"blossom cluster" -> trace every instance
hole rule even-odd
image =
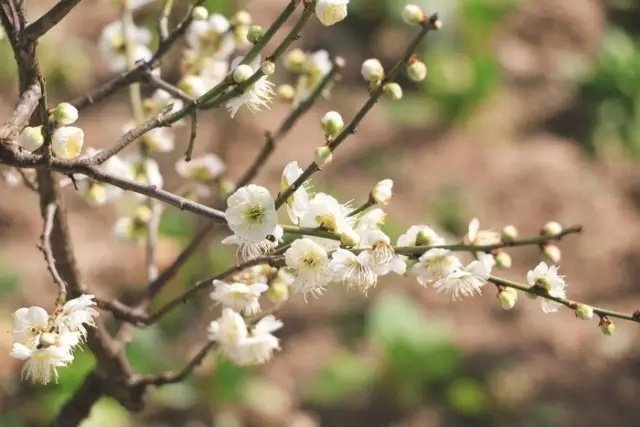
[[[24,361],[22,373],[23,378],[44,384],[49,383],[52,378],[57,381],[58,375],[57,368],[66,366],[72,362],[74,349],[82,343],[87,335],[87,327],[94,327],[97,314],[93,295],[84,295],[68,301],[50,314],[43,308],[38,306],[24,307],[17,310],[14,315],[13,344],[10,355],[15,358]]]

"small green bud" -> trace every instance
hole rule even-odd
[[[496,266],[499,268],[507,269],[511,268],[512,264],[512,260],[510,256],[507,252],[503,251],[499,251],[495,256]]]
[[[77,109],[72,105],[68,103],[60,103],[53,109],[52,113],[52,117],[56,124],[63,125],[69,125],[74,123],[78,118],[79,114]]]
[[[268,291],[267,292],[267,297],[272,303],[277,304],[284,302],[289,299],[289,287],[282,278],[276,277],[271,283]]]
[[[563,229],[560,223],[553,221],[552,221],[545,224],[542,230],[543,235],[551,237],[559,235],[563,230]]]
[[[516,290],[512,288],[506,288],[499,291],[497,295],[498,302],[503,309],[508,310],[512,309],[515,305],[517,301],[518,295]]]
[[[591,306],[584,304],[578,304],[575,310],[575,316],[583,320],[589,320],[593,318],[594,314],[593,306],[592,308]]]
[[[421,82],[426,79],[428,71],[426,66],[422,61],[416,60],[409,64],[407,68],[407,73],[410,79],[416,82]]]
[[[247,37],[248,41],[254,44],[258,43],[262,38],[264,35],[264,31],[262,27],[258,25],[252,25],[249,29],[247,35]]]
[[[558,264],[561,260],[561,251],[559,247],[555,245],[551,244],[547,244],[543,246],[543,253],[546,258],[551,262],[555,264]]]
[[[293,101],[295,97],[296,92],[294,87],[288,84],[284,84],[277,87],[276,92],[276,96],[278,100],[282,102],[289,103]]]
[[[316,148],[314,155],[314,161],[319,167],[323,167],[332,161],[333,155],[331,150],[328,146],[324,145]]]
[[[240,64],[242,65],[237,66],[233,73],[233,78],[236,83],[242,83],[248,80],[253,76],[254,72],[251,66],[244,64]]]
[[[383,89],[387,97],[392,100],[398,100],[402,99],[403,95],[403,91],[401,86],[399,84],[392,82],[393,83],[389,83],[385,84]]]
[[[304,71],[304,67],[308,59],[308,55],[303,50],[298,48],[291,51],[285,58],[284,64],[286,69],[292,72],[297,73],[301,73]]]
[[[405,6],[402,15],[403,19],[407,24],[412,25],[419,25],[425,21],[426,15],[422,8],[414,4],[409,4]]]
[[[379,82],[384,76],[384,69],[382,65],[378,59],[372,58],[364,61],[361,67],[361,73],[366,82]]]
[[[501,232],[501,238],[502,242],[507,243],[511,243],[517,239],[519,233],[516,227],[512,225],[508,225],[504,227],[503,228]]]
[[[44,142],[44,138],[42,134],[42,126],[38,126],[36,127],[27,127],[23,129],[19,136],[19,145],[25,150],[31,152],[35,151],[42,146]]]
[[[274,74],[276,67],[275,63],[271,61],[266,61],[262,64],[261,68],[263,73],[268,76]]]
[[[208,19],[209,13],[207,9],[202,6],[198,6],[193,9],[192,16],[194,21],[203,21]]]
[[[608,336],[614,335],[613,334],[615,330],[615,325],[612,321],[607,318],[603,318],[600,323],[600,328],[603,334],[604,334]]]
[[[344,122],[341,115],[335,111],[331,111],[326,113],[321,120],[321,126],[327,137],[332,138],[336,136],[341,132],[344,127]]]

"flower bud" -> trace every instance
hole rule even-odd
[[[592,308],[591,306],[584,304],[578,304],[576,308],[575,309],[575,316],[583,320],[589,320],[593,318],[594,314],[593,306]]]
[[[426,18],[425,12],[422,9],[422,8],[414,4],[409,4],[405,6],[402,15],[403,19],[407,24],[412,25],[418,25],[424,22]]]
[[[284,62],[285,64],[285,68],[290,71],[296,73],[300,73],[304,71],[304,66],[307,61],[308,55],[302,50],[298,48],[291,51],[286,57]]]
[[[328,146],[324,145],[316,148],[314,155],[314,161],[319,167],[323,167],[332,161],[333,155],[331,150]]]
[[[516,290],[512,288],[506,288],[499,291],[497,295],[498,302],[503,309],[508,310],[512,309],[515,305],[517,301],[518,295]]]
[[[360,242],[360,240],[361,240],[359,235],[356,231],[352,229],[348,229],[341,234],[341,244],[347,247],[353,247],[357,246]]]
[[[209,13],[207,9],[202,6],[198,6],[193,9],[192,14],[193,20],[198,21],[203,21],[208,19]]]
[[[510,256],[507,252],[503,251],[499,251],[495,256],[496,266],[499,268],[507,269],[511,268],[512,264],[512,260]]]
[[[370,200],[374,203],[380,205],[387,205],[392,197],[393,180],[389,179],[384,179],[376,184],[370,194]]]
[[[542,230],[542,234],[546,236],[550,236],[551,237],[559,235],[563,230],[562,226],[558,222],[552,221],[545,224]]]
[[[242,10],[237,12],[236,13],[231,19],[231,23],[236,26],[241,25],[247,26],[251,24],[252,22],[252,18],[249,12],[245,11],[246,10]]]
[[[561,251],[559,247],[555,245],[551,244],[545,244],[543,247],[543,253],[546,258],[552,263],[557,264],[561,261]]]
[[[384,76],[384,69],[382,65],[378,59],[372,58],[364,61],[361,68],[361,73],[364,79],[368,82],[379,82]]]
[[[244,64],[242,64],[237,66],[233,72],[233,78],[236,83],[242,83],[248,80],[253,76],[254,72],[251,66]]]
[[[296,92],[294,87],[288,84],[284,84],[277,87],[276,92],[277,101],[278,100],[282,102],[289,103],[293,101],[295,97]]]
[[[517,239],[518,235],[518,231],[516,227],[512,225],[508,225],[504,227],[503,228],[501,232],[501,238],[502,242],[507,243],[511,243]]]
[[[392,82],[393,83],[389,83],[385,84],[384,89],[383,87],[385,93],[389,99],[394,100],[398,100],[402,99],[403,95],[403,91],[401,86],[399,84]]]
[[[249,29],[247,35],[247,37],[248,41],[254,44],[258,43],[258,42],[264,35],[264,31],[262,27],[258,25],[252,25]]]
[[[78,110],[72,105],[68,103],[60,103],[53,109],[52,114],[53,119],[57,124],[62,125],[69,125],[75,122],[78,118]]]
[[[28,127],[24,128],[19,137],[19,145],[27,151],[32,152],[36,150],[42,146],[44,142],[44,138],[42,134],[42,126],[38,126],[36,127]]]
[[[273,303],[277,304],[285,302],[289,297],[289,290],[288,286],[285,281],[277,277],[272,281],[266,294],[268,299]]]
[[[347,6],[348,0],[318,0],[316,3],[315,14],[321,23],[326,26],[331,26],[345,19],[348,13]]]
[[[271,61],[266,61],[262,64],[261,69],[264,74],[268,76],[272,75],[275,71],[276,67],[275,63]]]
[[[219,192],[221,197],[225,198],[225,199],[235,191],[235,185],[233,181],[226,179],[222,179],[219,184]]]
[[[324,132],[326,136],[332,138],[338,135],[344,127],[344,122],[341,115],[335,111],[330,111],[324,115],[324,116],[321,120],[321,125]]]
[[[427,76],[427,67],[422,61],[416,60],[409,64],[407,68],[407,73],[410,79],[416,82],[422,82]]]
[[[67,126],[63,126],[54,130],[52,137],[52,143],[51,147],[54,154],[63,159],[71,159],[80,155],[84,141],[84,133],[82,129],[75,127]]]
[[[615,325],[612,321],[607,318],[603,318],[600,323],[600,328],[603,334],[604,334],[608,336],[614,335],[613,334],[615,330]]]

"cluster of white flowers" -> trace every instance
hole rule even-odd
[[[77,121],[79,115],[77,109],[72,105],[68,103],[61,103],[51,110],[50,120],[54,127],[50,137],[51,151],[56,157],[67,160],[78,157],[81,153],[84,142],[84,133],[82,129],[74,126],[69,126]],[[29,152],[34,152],[38,150],[43,146],[45,139],[42,126],[24,128],[19,137],[19,143],[22,148]]]
[[[60,307],[51,315],[42,307],[36,306],[21,308],[14,313],[13,345],[10,355],[15,358],[24,361],[23,377],[32,381],[46,384],[58,377],[57,368],[66,366],[73,361],[73,350],[82,343],[87,334],[87,327],[95,326],[94,319],[97,314],[92,295],[84,295],[68,301]]]

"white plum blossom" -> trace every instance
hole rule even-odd
[[[481,230],[479,221],[477,218],[473,218],[470,222],[468,228],[467,240],[468,240],[470,244],[483,246],[484,245],[489,245],[499,243],[501,239],[500,233],[496,232],[492,230]]]
[[[463,268],[458,269],[439,281],[435,282],[434,287],[438,293],[448,293],[453,301],[460,300],[464,297],[469,297],[481,294],[481,290],[488,278],[490,273],[485,263],[475,260]]]
[[[357,219],[355,226],[355,231],[359,234],[363,234],[369,231],[377,230],[384,224],[386,217],[386,213],[380,208],[374,208],[360,215]]]
[[[259,296],[270,288],[264,283],[245,284],[240,282],[228,283],[218,280],[214,280],[215,289],[209,296],[215,301],[238,312],[242,312],[246,315],[251,315],[260,312]]]
[[[370,197],[371,201],[377,204],[382,205],[387,205],[391,199],[392,195],[393,181],[390,179],[386,179],[381,181],[376,184],[371,192]]]
[[[84,142],[84,133],[82,129],[71,126],[63,126],[56,129],[53,133],[51,139],[51,149],[56,156],[65,159],[72,159],[80,155]]]
[[[231,308],[223,308],[221,317],[217,320],[211,322],[208,328],[208,338],[212,341],[219,342],[224,353],[227,348],[231,348],[237,345],[248,336],[247,326],[243,317]]]
[[[188,162],[184,159],[182,159],[176,163],[176,170],[182,178],[194,179],[205,183],[213,181],[225,172],[226,167],[223,161],[215,154],[209,153],[197,158],[194,158]]]
[[[357,288],[366,293],[368,289],[375,286],[377,282],[377,275],[371,267],[372,263],[372,256],[370,251],[363,251],[356,255],[350,251],[343,249],[337,249],[332,255],[330,266],[334,276],[334,280],[342,282],[349,288],[353,287]]]
[[[86,326],[95,327],[95,318],[98,314],[94,307],[96,307],[95,297],[92,295],[84,294],[79,297],[68,301],[64,304],[60,313],[55,318],[53,324],[60,333],[68,333],[77,334],[84,339],[87,334]]]
[[[448,250],[444,249],[435,248],[429,250],[423,254],[412,268],[412,272],[416,275],[419,283],[424,286],[437,282],[452,274],[455,270],[459,268],[461,264],[460,260]]]
[[[39,342],[37,346],[31,348],[19,343],[14,343],[10,352],[10,356],[19,360],[23,360],[24,364],[22,370],[22,378],[37,383],[45,385],[51,382],[52,376],[57,383],[58,377],[57,368],[64,367],[73,361],[73,357],[70,346],[58,344],[56,334],[47,333],[39,336],[38,340],[49,335],[53,337],[53,343],[45,345]]]
[[[239,246],[239,251],[244,259],[253,259],[268,252],[275,247],[282,236],[282,228],[277,225],[277,217],[274,199],[266,188],[251,184],[247,186],[240,188],[228,198],[225,216],[228,226],[234,234],[223,240],[222,244],[234,244]]]
[[[543,262],[541,262],[532,270],[528,271],[527,276],[527,282],[532,286],[538,286],[546,291],[551,296],[558,298],[566,298],[566,283],[563,276],[558,275],[558,267],[552,265],[550,266]],[[556,312],[561,305],[554,301],[542,298],[541,306],[544,313]]]
[[[348,13],[347,6],[350,0],[318,0],[316,4],[315,13],[317,17],[324,26],[331,26],[345,19]]]
[[[285,253],[285,261],[287,266],[291,269],[295,279],[291,286],[296,293],[303,293],[305,297],[309,294],[316,296],[320,295],[323,291],[325,286],[332,280],[333,275],[329,265],[329,258],[327,252],[322,246],[310,239],[306,238],[302,238],[294,241],[291,246]]]
[[[445,239],[437,234],[433,229],[425,225],[412,225],[407,231],[398,238],[397,245],[402,247],[407,246],[436,246],[445,244]]]
[[[208,20],[193,21],[186,35],[186,39],[189,46],[196,50],[205,52],[212,57],[226,60],[228,56],[232,54],[236,47],[234,39],[230,33],[231,25],[228,19],[220,14],[212,14]]]
[[[300,76],[296,88],[296,94],[293,103],[294,108],[309,97],[322,81],[330,72],[333,67],[333,63],[329,54],[326,50],[319,50],[306,56],[302,68],[303,73]],[[327,95],[329,87],[327,88],[323,95]],[[303,55],[305,55],[303,51],[298,51]]]
[[[406,257],[396,254],[391,244],[388,236],[380,230],[373,230],[366,233],[362,236],[361,246],[372,248],[367,251],[371,254],[370,263],[372,269],[379,275],[385,275],[391,272],[402,275],[406,272]]]
[[[48,330],[49,315],[44,308],[37,306],[33,306],[28,308],[24,307],[17,310],[14,314],[14,322],[13,337],[14,341],[31,348],[35,348],[38,336]]]
[[[255,113],[260,111],[264,108],[268,108],[275,94],[274,89],[274,84],[268,80],[268,76],[263,75],[254,83],[245,89],[243,93],[229,100],[226,105],[231,117],[234,118],[238,111],[242,106],[246,106],[251,111]],[[258,56],[250,65],[255,74],[261,68],[261,58]],[[236,58],[231,67],[235,69],[243,58]]]
[[[317,193],[309,202],[308,208],[300,220],[300,227],[317,228],[333,232],[341,233],[352,228],[353,219],[347,216],[350,210],[347,206],[341,204],[333,197],[324,193]]]
[[[140,137],[140,141],[145,147],[145,148],[151,152],[158,152],[165,153],[173,151],[175,145],[174,142],[174,136],[171,130],[166,127],[157,127],[150,130]],[[134,123],[130,122],[123,126],[123,133],[130,131],[136,127]]]
[[[237,345],[227,348],[225,354],[236,363],[240,365],[253,365],[262,364],[270,360],[275,350],[279,349],[279,340],[271,333],[283,327],[282,321],[278,320],[272,315],[268,315],[261,319],[251,330],[250,335],[240,341]]]
[[[106,62],[110,70],[116,72],[124,71],[127,67],[127,62],[126,47],[127,43],[131,43],[131,49],[134,62],[150,60],[152,54],[148,47],[152,39],[151,32],[145,28],[139,27],[134,27],[129,35],[130,41],[125,38],[125,31],[122,21],[115,21],[105,27],[101,35],[99,42],[99,47]]]
[[[308,208],[309,206],[309,193],[307,187],[303,183],[286,201],[286,205],[287,213],[292,223],[297,224]],[[281,189],[285,190],[292,184],[302,175],[303,171],[299,166],[297,161],[292,161],[285,166],[281,180]]]

